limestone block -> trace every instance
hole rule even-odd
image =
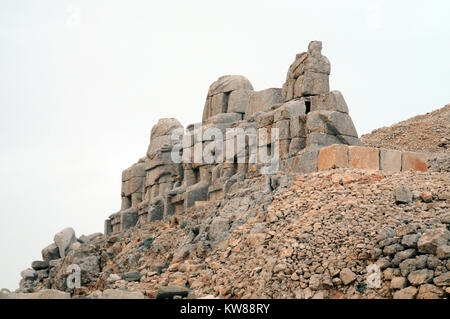
[[[202,122],[206,122],[207,120],[211,115],[211,98],[209,97],[207,97],[203,110],[202,117]]]
[[[281,95],[281,88],[270,88],[260,91],[253,92],[250,96],[249,100],[249,104],[246,110],[245,115],[245,119],[249,118],[250,116],[255,114],[259,112],[265,112],[269,110],[273,105],[281,103],[284,101]]]
[[[402,156],[402,152],[397,150],[385,149],[380,149],[380,170],[388,172],[400,172],[401,170]]]
[[[348,152],[348,146],[341,144],[335,144],[321,149],[318,156],[318,171],[339,168],[343,168],[348,167],[349,163]]]
[[[370,170],[379,170],[379,150],[376,148],[360,146],[349,146],[349,166],[353,168],[365,169]]]
[[[142,192],[136,192],[131,195],[131,207],[137,207],[139,203],[141,203],[142,202],[143,194]]]
[[[121,206],[121,210],[123,210],[127,209],[131,207],[131,201],[130,197],[126,196],[122,196]]]
[[[207,121],[208,124],[213,124],[226,123],[229,125],[228,126],[242,120],[242,113],[229,112],[227,113],[223,113],[215,115],[210,117]]]
[[[148,222],[150,222],[158,220],[162,220],[164,215],[164,201],[162,197],[155,197],[150,206],[149,205],[148,216]]]
[[[412,170],[417,171],[427,171],[427,159],[425,154],[414,152],[409,152],[406,151],[402,152],[402,171]]]
[[[290,139],[290,120],[288,119],[284,120],[281,120],[275,123],[273,126],[274,129],[278,129],[278,138],[281,140],[286,139]]]
[[[120,223],[121,231],[123,231],[131,227],[135,226],[138,218],[138,213],[136,209],[132,208],[129,209],[121,212],[120,215]]]
[[[362,146],[363,145],[359,138],[355,137],[340,135],[335,136],[323,133],[312,132],[308,134],[306,140],[306,146],[312,146],[316,145],[323,146],[327,146],[335,144],[339,144],[356,145]]]
[[[291,140],[289,139],[281,139],[277,142],[279,143],[279,147],[278,152],[279,150],[278,158],[284,159],[285,158],[289,157],[290,153],[289,151],[290,147]],[[276,159],[277,154],[274,154],[274,155]],[[276,150],[275,151],[276,153]]]
[[[276,111],[270,111],[261,114],[257,116],[256,120],[259,128],[271,126],[273,124],[274,120],[274,112]]]
[[[104,223],[104,233],[105,237],[109,236],[112,232],[112,228],[111,219],[106,219]]]
[[[143,186],[144,178],[142,177],[134,177],[130,179],[130,180],[123,183],[123,192],[124,196],[129,196],[134,193],[139,191],[142,192],[143,190]]]
[[[217,115],[217,114],[226,113],[227,109],[228,101],[228,94],[223,93],[219,93],[219,94],[214,95],[211,97],[210,114],[209,118],[210,117]]]
[[[191,186],[186,189],[185,198],[185,208],[188,208],[194,206],[195,202],[198,201],[203,201],[207,200],[208,192],[208,186],[210,186],[206,183],[198,183],[196,184]]]
[[[317,172],[318,168],[317,163],[317,159],[319,151],[319,147],[309,147],[300,151],[298,155],[284,160],[280,160],[280,171],[287,173],[302,173],[306,174],[308,173]]]
[[[135,164],[129,168],[125,169],[122,173],[122,181],[127,181],[134,177],[141,177],[145,176],[145,164],[143,163],[137,163]]]
[[[327,93],[316,96],[311,96],[311,111],[320,111],[318,110],[335,111],[345,113],[349,113],[348,107],[340,91],[335,90]]]
[[[220,77],[213,83],[209,86],[208,96],[212,96],[221,93],[225,93],[237,90],[249,90],[253,91],[253,87],[249,80],[245,77],[241,75],[225,75]]]
[[[283,85],[282,92],[282,96],[284,100],[285,101],[289,101],[293,99],[294,97],[294,91],[295,79],[289,77]]]
[[[340,112],[332,111],[315,111],[311,112],[307,115],[306,130],[307,134],[312,132],[323,133],[331,135],[342,135],[349,136],[358,137],[355,127],[351,118],[348,114]]]
[[[290,143],[289,146],[289,156],[293,156],[297,154],[298,152],[306,147],[306,138],[302,137],[295,137],[293,138],[292,138]]]
[[[317,95],[329,92],[329,78],[328,74],[312,72],[307,71],[303,75],[299,76],[295,83],[294,90],[294,98],[300,97],[304,96]]]
[[[300,115],[305,115],[306,113],[306,108],[305,101],[301,99],[296,99],[298,100],[292,100],[288,102],[285,103],[278,108],[274,111],[274,122],[275,122],[286,119],[290,119]]]
[[[227,112],[245,113],[249,103],[249,99],[251,94],[254,90],[235,90],[230,93],[228,101],[228,107]]]
[[[307,119],[306,115],[294,115],[290,120],[290,134],[291,138],[300,137],[305,138],[306,136],[306,123]]]
[[[320,56],[316,57],[309,55],[305,60],[302,66],[298,68],[293,73],[293,77],[297,77],[304,73],[305,72],[310,72],[321,73],[329,75],[331,70],[330,62],[329,61],[325,56]]]

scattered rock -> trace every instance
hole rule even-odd
[[[350,269],[346,268],[345,268],[343,269],[342,269],[339,275],[339,277],[344,285],[347,285],[351,283],[356,280],[356,276]]]
[[[394,189],[394,197],[396,202],[399,203],[410,203],[412,200],[412,194],[408,187],[404,186],[399,186]]]
[[[421,269],[423,270],[419,270],[411,272],[408,276],[408,280],[412,285],[417,286],[431,282],[433,278],[434,272],[431,270],[425,269]]]
[[[173,299],[174,296],[180,296],[184,298],[188,295],[190,290],[188,288],[175,285],[170,285],[168,286],[160,287],[157,294],[156,299]]]
[[[405,288],[398,291],[393,294],[393,298],[396,299],[414,299],[414,298],[417,294],[417,288],[411,286],[406,288]]]

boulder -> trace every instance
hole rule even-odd
[[[133,272],[128,272],[123,274],[122,277],[122,279],[127,281],[130,282],[136,281],[140,281],[142,277],[141,273],[138,271],[131,271]]]
[[[74,229],[70,227],[68,227],[55,234],[54,239],[55,244],[58,246],[60,257],[65,257],[72,243],[75,243],[77,240]]]
[[[450,258],[450,246],[448,245],[441,245],[437,247],[436,252],[437,257],[441,259],[446,259]]]
[[[396,202],[399,203],[409,203],[412,201],[413,197],[411,192],[408,187],[401,185],[403,186],[399,186],[394,189],[394,197]]]
[[[49,264],[48,261],[33,261],[32,264],[32,268],[35,270],[40,270],[49,268]]]
[[[444,296],[444,291],[441,289],[433,285],[429,284],[425,284],[420,286],[416,299],[438,299]]]
[[[417,294],[417,288],[411,286],[406,288],[405,288],[398,291],[393,294],[393,298],[396,299],[414,299]]]
[[[58,247],[54,242],[43,249],[41,253],[44,261],[49,261],[61,258]]]
[[[407,283],[407,279],[404,277],[394,277],[393,279],[392,277],[390,288],[393,289],[401,289],[406,287]]]
[[[420,269],[422,270],[418,270],[411,272],[408,276],[408,281],[414,286],[418,286],[424,284],[426,284],[432,281],[434,273],[432,270],[426,269]]]
[[[421,237],[418,241],[417,246],[419,252],[424,253],[428,253],[435,254],[437,247],[442,245],[446,245],[450,237],[450,233],[447,229],[439,228],[437,229],[431,229],[426,231]]]
[[[436,286],[449,286],[450,284],[450,271],[448,271],[439,276],[435,277],[433,281]]]
[[[346,268],[345,268],[341,270],[339,274],[339,277],[344,285],[347,285],[351,283],[356,280],[356,276],[350,269]]]
[[[188,288],[175,285],[167,285],[169,286],[164,286],[159,288],[157,294],[156,299],[172,299],[176,296],[179,296],[183,298],[188,296],[188,295],[190,291]]]
[[[20,273],[21,277],[25,280],[29,280],[32,281],[36,279],[37,277],[36,271],[33,269],[29,268],[24,270]]]

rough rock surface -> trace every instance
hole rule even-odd
[[[189,126],[182,138],[186,143],[178,151],[184,156],[197,145],[211,142],[194,138],[200,128],[216,127],[221,133],[227,129],[266,129],[264,134],[271,136],[274,128],[279,129],[279,165],[273,174],[262,173],[269,165],[235,162],[237,155],[249,156],[247,148],[253,145],[249,138],[244,151],[234,150],[232,163],[210,164],[196,161],[175,163],[171,160],[171,152],[176,146],[171,134],[183,127],[176,119],[162,119],[153,127],[147,155],[122,172],[122,208],[105,221],[105,236],[98,233],[77,238],[73,229],[68,228],[55,235],[54,242],[42,250],[43,261],[33,261],[32,267],[23,271],[19,289],[13,293],[1,290],[0,298],[183,298],[303,298],[307,299],[340,298],[447,298],[450,285],[449,235],[450,219],[450,175],[447,169],[448,107],[411,120],[411,130],[404,123],[376,131],[364,138],[365,148],[358,138],[342,93],[328,89],[329,60],[321,55],[322,44],[315,40],[304,53],[298,54],[290,69],[283,89],[271,89],[255,92],[249,81],[243,76],[224,76],[213,83],[208,93],[202,124]],[[68,266],[79,265],[81,288],[68,288]],[[430,141],[440,141],[436,147],[421,148],[410,137]],[[408,151],[427,151],[428,161]],[[266,150],[272,146],[267,141],[258,148]],[[432,155],[439,153],[439,162]]]

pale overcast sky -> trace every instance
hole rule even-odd
[[[78,235],[102,231],[104,218],[119,210],[121,172],[146,153],[151,128],[161,117],[175,117],[185,125],[200,121],[208,86],[222,74],[243,74],[250,80],[256,90],[282,86],[288,69],[296,54],[305,51],[310,40],[322,40],[324,53],[331,62],[330,88],[340,90],[345,97],[359,134],[437,109],[450,102],[449,80],[450,68],[450,1],[231,1],[70,0],[1,0],[0,5],[0,201],[0,287],[17,289],[21,271],[41,257],[41,249],[52,242],[55,232],[72,225]]]

